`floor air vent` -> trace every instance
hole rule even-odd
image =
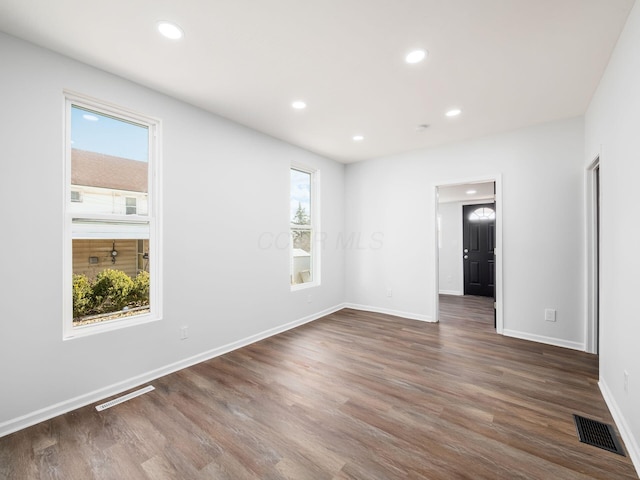
[[[154,387],[150,385],[144,388],[130,393],[121,397],[119,397],[108,402],[96,406],[96,411],[102,411],[144,394],[154,390]]]
[[[579,439],[581,442],[601,448],[620,455],[625,456],[625,454],[613,428],[610,425],[574,414],[574,419]]]

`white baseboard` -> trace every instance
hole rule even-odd
[[[344,308],[344,303],[277,327],[272,328],[245,338],[202,353],[108,386],[70,399],[4,422],[0,424],[0,437],[4,436],[68,412],[102,400],[108,397],[119,394],[153,380],[251,344],[272,336],[321,318]]]
[[[584,343],[569,341],[552,337],[543,336],[529,333],[505,329],[501,332],[506,336],[552,345],[581,351],[585,351],[586,347]]]
[[[439,294],[443,295],[447,295],[462,296],[463,294],[463,292],[455,290],[439,290]]]
[[[601,377],[600,379],[598,385],[606,403],[611,413],[622,438],[628,453],[639,477],[640,475],[640,447],[619,407],[607,385]]]
[[[344,304],[344,308],[349,308],[362,311],[368,311],[370,312],[386,314],[399,317],[416,320],[428,322],[434,322],[432,317],[425,315],[408,312],[400,311],[378,307],[363,305],[348,303]]]

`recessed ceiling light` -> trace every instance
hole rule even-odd
[[[302,110],[300,109],[305,109],[307,105],[306,104],[304,101],[295,101],[292,103],[292,107],[295,109]]]
[[[448,111],[447,111],[445,115],[448,117],[453,117],[457,116],[461,114],[462,110],[458,108],[455,108]]]
[[[471,195],[477,193],[477,191],[472,189],[471,190],[467,190],[466,193],[466,194]]]
[[[157,28],[160,33],[167,38],[174,40],[181,39],[184,35],[184,31],[177,25],[173,23],[165,21],[161,21],[157,23]]]
[[[359,142],[364,140],[364,136],[362,135],[356,135],[352,137],[353,141]]]
[[[405,60],[408,63],[413,64],[418,63],[424,60],[427,54],[427,50],[418,49],[412,51],[406,55]]]
[[[89,114],[83,114],[83,118],[86,120],[94,122],[98,121],[99,119],[97,116]]]

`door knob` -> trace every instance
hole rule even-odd
[[[469,250],[466,248],[464,250],[465,255],[467,253],[468,253]]]
[[[464,255],[463,259],[464,257],[464,259],[468,259],[468,255]]]

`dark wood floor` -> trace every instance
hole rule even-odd
[[[637,479],[630,459],[578,442],[571,414],[575,413],[613,423],[597,387],[597,359],[588,354],[500,336],[494,332],[490,306],[486,299],[442,297],[440,325],[345,309],[312,323],[152,382],[156,390],[98,414],[91,405],[0,439],[0,479],[299,479]]]

